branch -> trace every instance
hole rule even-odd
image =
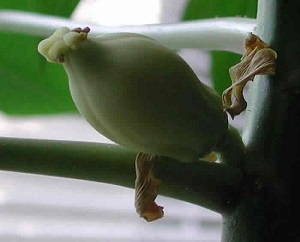
[[[242,54],[243,50],[242,44],[248,33],[254,31],[256,23],[255,19],[237,17],[225,18],[218,18],[185,22],[174,24],[163,24],[135,26],[109,27],[94,25],[63,18],[45,15],[16,11],[3,11],[0,11],[0,31],[22,33],[40,37],[48,37],[58,28],[64,26],[71,28],[89,26],[92,30],[92,35],[97,35],[114,32],[131,32],[143,34],[151,37],[159,41],[163,44],[171,48],[177,49],[182,48],[199,48],[211,50],[222,50],[234,52]]]
[[[36,140],[30,139],[0,138],[0,154],[1,158],[0,169],[10,171],[30,173],[88,180],[115,184],[132,188],[134,187],[135,174],[134,163],[136,153],[116,145],[83,142],[65,141]],[[162,158],[156,165],[155,169],[157,178],[161,179],[160,194],[196,204],[208,208],[217,212],[223,212],[228,207],[228,203],[239,193],[241,187],[242,175],[239,169],[220,164],[202,161],[193,163],[184,163],[168,158]]]

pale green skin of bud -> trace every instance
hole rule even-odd
[[[142,35],[127,33],[117,33],[93,38],[89,37],[81,43],[80,48],[75,48],[64,56],[63,65],[68,75],[71,94],[75,104],[82,115],[97,131],[118,144],[136,151],[151,154],[165,156],[188,162],[196,160],[212,151],[228,132],[228,126],[227,115],[224,113],[220,96],[204,84],[200,82],[194,72],[184,60],[174,52],[150,38]]]

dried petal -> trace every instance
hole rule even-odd
[[[135,205],[137,213],[147,221],[150,222],[158,219],[163,217],[164,213],[163,212],[163,207],[157,205],[155,202],[158,192],[158,187],[160,184],[160,180],[155,178],[153,172],[154,163],[158,160],[158,156],[140,153],[136,156],[135,166],[136,170],[135,193]]]
[[[216,153],[214,152],[212,152],[208,154],[202,158],[202,159],[213,162],[217,161],[218,157]]]
[[[268,46],[270,45],[264,42],[257,36],[252,33],[249,33],[249,34],[245,40],[244,43],[245,53],[242,59],[246,56],[249,55],[257,46],[260,49],[266,48],[270,47]]]
[[[255,34],[250,33],[248,37],[245,41],[245,53],[240,61],[241,62],[230,68],[229,73],[232,80],[232,84],[229,88],[224,91],[222,98],[224,107],[227,112],[231,115],[232,119],[246,109],[247,103],[244,98],[243,94],[243,90],[248,81],[252,81],[256,75],[271,74],[275,74],[275,63],[277,56],[276,52],[270,48],[268,48],[269,45],[265,43],[259,38]]]

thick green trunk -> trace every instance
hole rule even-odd
[[[299,182],[299,176],[295,165],[300,164],[300,119],[300,49],[299,45],[300,39],[300,2],[289,0],[260,0],[258,14],[258,34],[264,41],[269,42],[278,53],[277,72],[275,76],[263,76],[255,79],[254,83],[250,84],[252,89],[249,99],[253,100],[248,105],[248,123],[244,138],[247,149],[245,168],[246,183],[237,207],[229,214],[223,216],[224,225],[223,232],[223,241],[241,242],[280,241],[300,241],[300,232],[296,216],[299,204],[296,187]]]

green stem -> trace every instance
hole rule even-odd
[[[168,196],[196,204],[222,214],[226,214],[234,206],[239,198],[243,183],[243,178],[241,170],[222,164],[200,160],[199,162],[185,163],[167,158],[163,158],[155,167],[156,172],[155,173],[157,177],[163,181],[163,185],[160,189],[161,193]]]
[[[0,169],[3,170],[54,176],[72,178],[111,183],[128,187],[133,187],[134,175],[134,167],[135,153],[112,144],[100,144],[83,142],[65,141],[42,140],[10,138],[0,138],[0,150],[1,160]]]
[[[171,48],[177,49],[184,48],[199,48],[211,50],[224,50],[239,53],[243,53],[243,48],[241,44],[249,33],[254,30],[256,22],[254,19],[236,17],[228,18],[218,18],[203,20],[192,21],[174,24],[162,24],[138,26],[108,27],[88,24],[68,19],[45,15],[16,11],[6,11],[2,10],[0,13],[0,31],[22,33],[40,37],[49,37],[58,28],[64,26],[71,28],[89,26],[92,30],[91,35],[97,35],[114,32],[131,32],[143,34],[151,37],[159,41],[163,44]]]
[[[0,152],[1,158],[0,169],[10,171],[30,173],[80,179],[109,183],[134,188],[135,175],[134,162],[136,153],[128,150],[116,145],[65,141],[34,140],[30,139],[0,138]],[[159,191],[160,194],[197,204],[217,212],[224,212],[235,200],[240,191],[242,182],[242,175],[239,169],[220,164],[202,161],[193,163],[184,163],[174,160],[166,158],[162,158],[156,165],[155,172],[157,177],[163,181]]]
[[[221,162],[226,164],[232,166],[239,168],[243,168],[245,155],[245,149],[244,144],[238,130],[231,126],[230,125],[228,132],[226,136],[220,145],[218,146],[216,151],[219,155]]]

